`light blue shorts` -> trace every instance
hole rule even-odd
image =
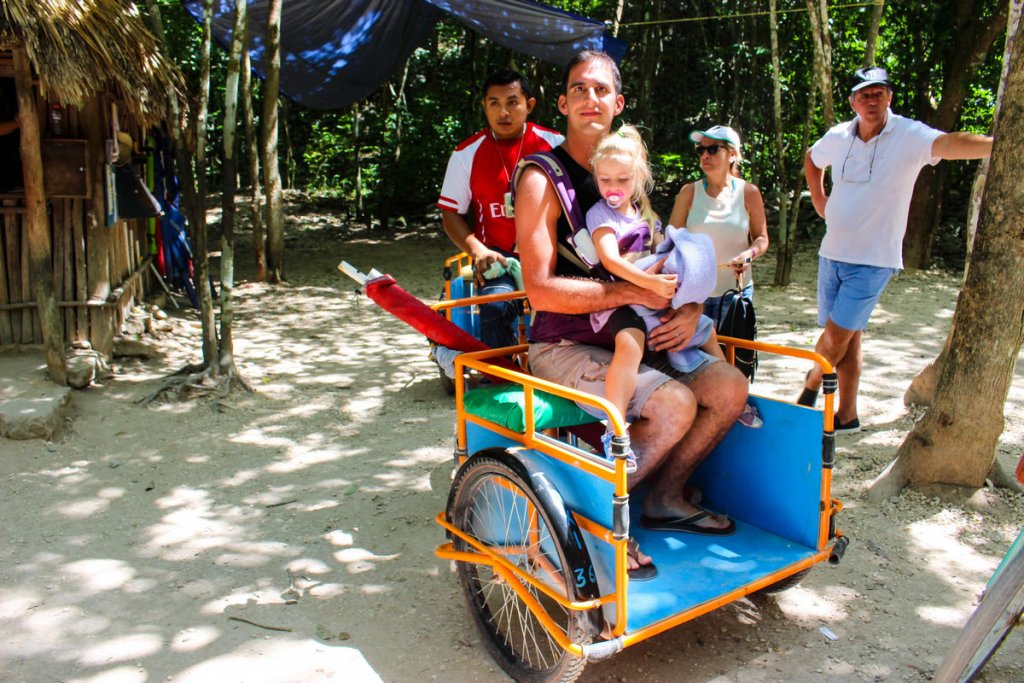
[[[888,282],[898,271],[897,269],[846,263],[819,256],[818,279],[817,283],[818,325],[824,327],[829,318],[842,329],[859,331],[866,329],[869,318]]]

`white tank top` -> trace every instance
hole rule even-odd
[[[739,178],[732,177],[717,197],[713,198],[706,193],[703,180],[694,183],[693,201],[686,219],[686,228],[692,232],[709,235],[714,245],[717,261],[721,265],[749,247],[749,216],[745,206],[745,181]],[[712,296],[721,296],[726,291],[736,287],[736,278],[732,269],[719,267],[717,282]],[[747,277],[744,284],[752,284],[752,277]]]

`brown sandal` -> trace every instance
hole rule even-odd
[[[640,555],[641,553],[638,542],[633,538],[628,538],[626,547],[628,558],[634,561],[638,566],[633,569],[627,569],[630,580],[637,581],[646,581],[652,579],[657,576],[658,571],[652,561],[646,564],[640,563]]]

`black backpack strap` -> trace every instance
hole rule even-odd
[[[561,161],[551,152],[539,152],[523,158],[518,164],[513,177],[511,190],[513,205],[515,200],[516,187],[523,172],[530,166],[536,166],[544,172],[554,188],[570,228],[569,243],[577,249],[575,237],[581,230],[589,236],[581,209],[576,201],[576,193],[567,171]],[[581,254],[569,248],[559,240],[556,245],[559,254],[584,272],[589,273],[597,263],[596,254],[590,255]]]

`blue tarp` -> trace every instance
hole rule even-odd
[[[417,47],[423,43],[446,13],[480,34],[509,49],[561,65],[582,49],[602,49],[621,61],[627,44],[606,34],[603,23],[527,0],[289,0],[283,3],[281,27],[281,90],[286,97],[310,109],[338,109],[362,100],[400,68]],[[262,75],[268,0],[249,0],[249,48],[254,71]],[[213,34],[221,45],[228,45],[233,27],[233,0],[214,0]],[[188,12],[201,21],[202,0],[181,0]]]

